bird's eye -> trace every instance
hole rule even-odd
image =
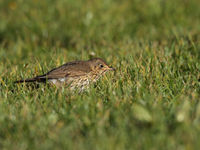
[[[100,68],[103,68],[104,67],[101,63],[100,66]]]

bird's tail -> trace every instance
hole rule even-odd
[[[39,81],[35,78],[27,78],[29,79],[24,79],[15,81],[14,83],[19,83],[30,82],[34,82]]]
[[[46,82],[48,80],[46,76],[46,73],[45,75],[37,76],[33,78],[24,79],[15,81],[14,83],[23,83],[26,82],[24,83],[31,82]]]

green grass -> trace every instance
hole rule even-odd
[[[0,150],[12,149],[16,150],[35,149],[39,150],[52,149],[68,149],[77,150],[81,149],[92,150],[111,150],[148,149],[155,150],[159,149],[174,150],[198,150],[200,146],[200,84],[199,80],[200,76],[200,0],[128,0],[124,1],[114,0],[62,0],[58,1],[52,0],[41,1],[37,0],[30,1],[20,0],[13,1],[12,0],[0,1]],[[116,68],[116,73],[108,74],[95,85],[91,85],[90,89],[80,94],[70,92],[67,88],[58,89],[43,85],[36,89],[22,85],[16,85],[12,83],[18,79],[31,77],[45,73],[49,70],[66,62],[74,60],[88,60],[93,54],[104,59],[111,65]]]

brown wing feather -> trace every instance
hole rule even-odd
[[[40,78],[53,79],[63,78],[69,76],[81,76],[86,74],[91,71],[91,69],[89,65],[88,65],[86,61],[75,61],[77,62],[73,62],[67,63],[59,67],[53,69],[47,73],[41,76],[36,77],[36,78]]]

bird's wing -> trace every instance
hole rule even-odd
[[[66,63],[68,64],[65,64],[57,68],[53,69],[47,73],[41,76],[38,76],[35,78],[40,79],[54,79],[65,78],[71,76],[71,77],[74,76],[83,76],[87,74],[87,73],[91,71],[91,69],[89,67],[82,64],[72,64]]]

